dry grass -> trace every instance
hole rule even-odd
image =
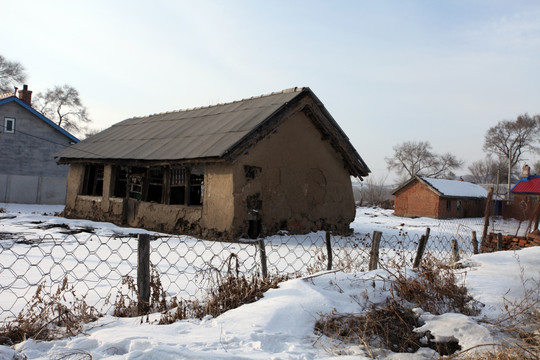
[[[420,339],[423,336],[413,332],[413,329],[421,325],[418,320],[418,316],[411,310],[404,307],[395,301],[390,300],[383,308],[373,308],[364,315],[352,314],[340,314],[335,312],[323,317],[316,322],[315,328],[316,332],[347,343],[357,343],[366,346],[371,346],[384,347],[396,352],[414,352],[421,346]]]
[[[224,312],[255,301],[263,297],[263,293],[272,288],[277,288],[279,283],[288,279],[287,275],[282,276],[274,275],[265,278],[255,275],[247,277],[239,273],[237,259],[233,253],[229,258],[225,260],[221,268],[212,268],[202,273],[203,281],[208,289],[206,296],[202,301],[178,299],[176,296],[166,300],[166,294],[156,269],[152,265],[150,301],[148,313],[141,314],[138,306],[137,289],[134,278],[128,277],[123,278],[123,285],[127,286],[128,293],[118,295],[113,307],[113,315],[121,317],[133,317],[158,312],[162,313],[159,324],[168,324],[180,320],[196,318],[202,318],[206,316],[217,317]]]
[[[435,259],[425,258],[421,266],[416,271],[411,274],[407,274],[404,270],[399,269],[393,274],[394,280],[394,289],[398,297],[412,303],[426,311],[436,315],[452,312],[461,313],[467,315],[476,315],[480,313],[480,308],[481,304],[474,300],[468,293],[466,287],[462,284],[458,284],[458,280],[456,276],[456,270]]]
[[[52,340],[68,336],[74,336],[82,332],[84,324],[97,320],[102,315],[95,308],[86,304],[84,297],[78,297],[73,288],[68,286],[67,276],[55,291],[52,287],[48,289],[45,283],[40,284],[32,298],[25,307],[17,316],[14,320],[4,322],[0,327],[0,338],[8,339],[13,343],[17,343],[25,340],[31,338],[38,340]]]
[[[467,290],[463,285],[459,285],[453,269],[433,260],[425,260],[423,266],[415,271],[407,273],[405,268],[401,267],[391,272],[392,290],[392,295],[383,306],[374,307],[360,314],[339,314],[335,312],[320,318],[316,323],[315,331],[332,339],[336,339],[342,342],[360,345],[371,354],[371,348],[383,348],[396,352],[415,352],[421,347],[430,347],[442,355],[452,354],[461,349],[456,340],[440,343],[435,342],[433,337],[429,332],[419,333],[414,330],[422,325],[421,321],[411,308],[419,307],[434,314],[442,314],[448,312],[458,312],[468,315],[474,315],[479,313],[479,305],[467,294]]]

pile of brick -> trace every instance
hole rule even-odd
[[[535,230],[526,237],[522,237],[507,235],[502,236],[502,246],[501,250],[516,250],[522,248],[534,246],[540,246],[540,230]],[[498,234],[494,233],[490,233],[486,239],[482,243],[480,248],[480,252],[483,253],[497,251],[498,247]]]

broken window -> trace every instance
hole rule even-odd
[[[171,168],[170,173],[170,183],[169,204],[178,205],[185,204],[186,176],[186,169],[183,167],[179,167],[175,168]]]
[[[198,167],[194,167],[191,169],[189,187],[189,205],[202,205],[203,198],[204,182],[204,167],[200,166]]]
[[[127,168],[123,167],[116,167],[114,173],[115,174],[114,187],[113,197],[120,197],[122,198],[126,196],[127,182]]]
[[[85,166],[85,172],[83,182],[83,186],[81,194],[83,195],[102,196],[103,192],[104,165],[90,164]]]
[[[152,202],[156,202],[161,203],[162,198],[163,178],[163,167],[155,167],[149,169],[148,174],[148,189],[146,199],[146,201]]]
[[[244,165],[244,171],[246,179],[250,180],[254,179],[259,175],[262,170],[262,168],[260,167],[248,165]]]
[[[146,173],[146,169],[142,168],[132,168],[129,177],[129,197],[138,200],[142,200],[144,181]]]

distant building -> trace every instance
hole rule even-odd
[[[398,216],[411,217],[427,217],[443,219],[448,218],[456,218],[479,217],[484,215],[485,207],[488,191],[478,185],[463,181],[457,180],[436,179],[416,176],[392,192],[395,198],[394,214]]]
[[[79,140],[31,107],[32,93],[25,84],[23,89],[18,92],[19,97],[14,93],[0,96],[0,151],[2,155],[2,161],[0,161],[0,202],[13,203],[40,204],[64,204],[66,195],[66,178],[69,170],[67,165],[58,165],[53,157],[55,153],[79,141]]]
[[[511,190],[512,197],[508,206],[506,206],[505,213],[505,217],[509,217],[521,220],[529,220],[538,216],[538,208],[540,200],[540,175],[530,175],[530,166],[526,165],[522,169],[522,177]]]
[[[253,237],[285,230],[296,233],[324,230],[347,233],[356,213],[350,176],[359,177],[367,176],[370,171],[345,134],[321,102],[309,88],[295,88],[284,91],[225,104],[127,119],[59,153],[59,163],[70,164],[65,216],[101,220],[172,233],[199,235],[205,237],[221,236],[236,237],[248,235]]]

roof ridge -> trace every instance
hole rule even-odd
[[[175,113],[186,112],[196,110],[207,109],[227,105],[238,103],[250,100],[262,98],[271,96],[275,95],[291,93],[296,92],[300,92],[306,89],[310,89],[307,87],[294,87],[279,91],[250,97],[223,103],[219,103],[211,105],[195,107],[175,110],[156,113],[150,114],[143,116],[135,116],[128,119],[136,119],[145,118],[153,116],[171,114]]]
[[[2,99],[7,98],[12,96],[16,96],[17,95],[13,92],[7,92],[5,93],[0,93],[0,99]]]

